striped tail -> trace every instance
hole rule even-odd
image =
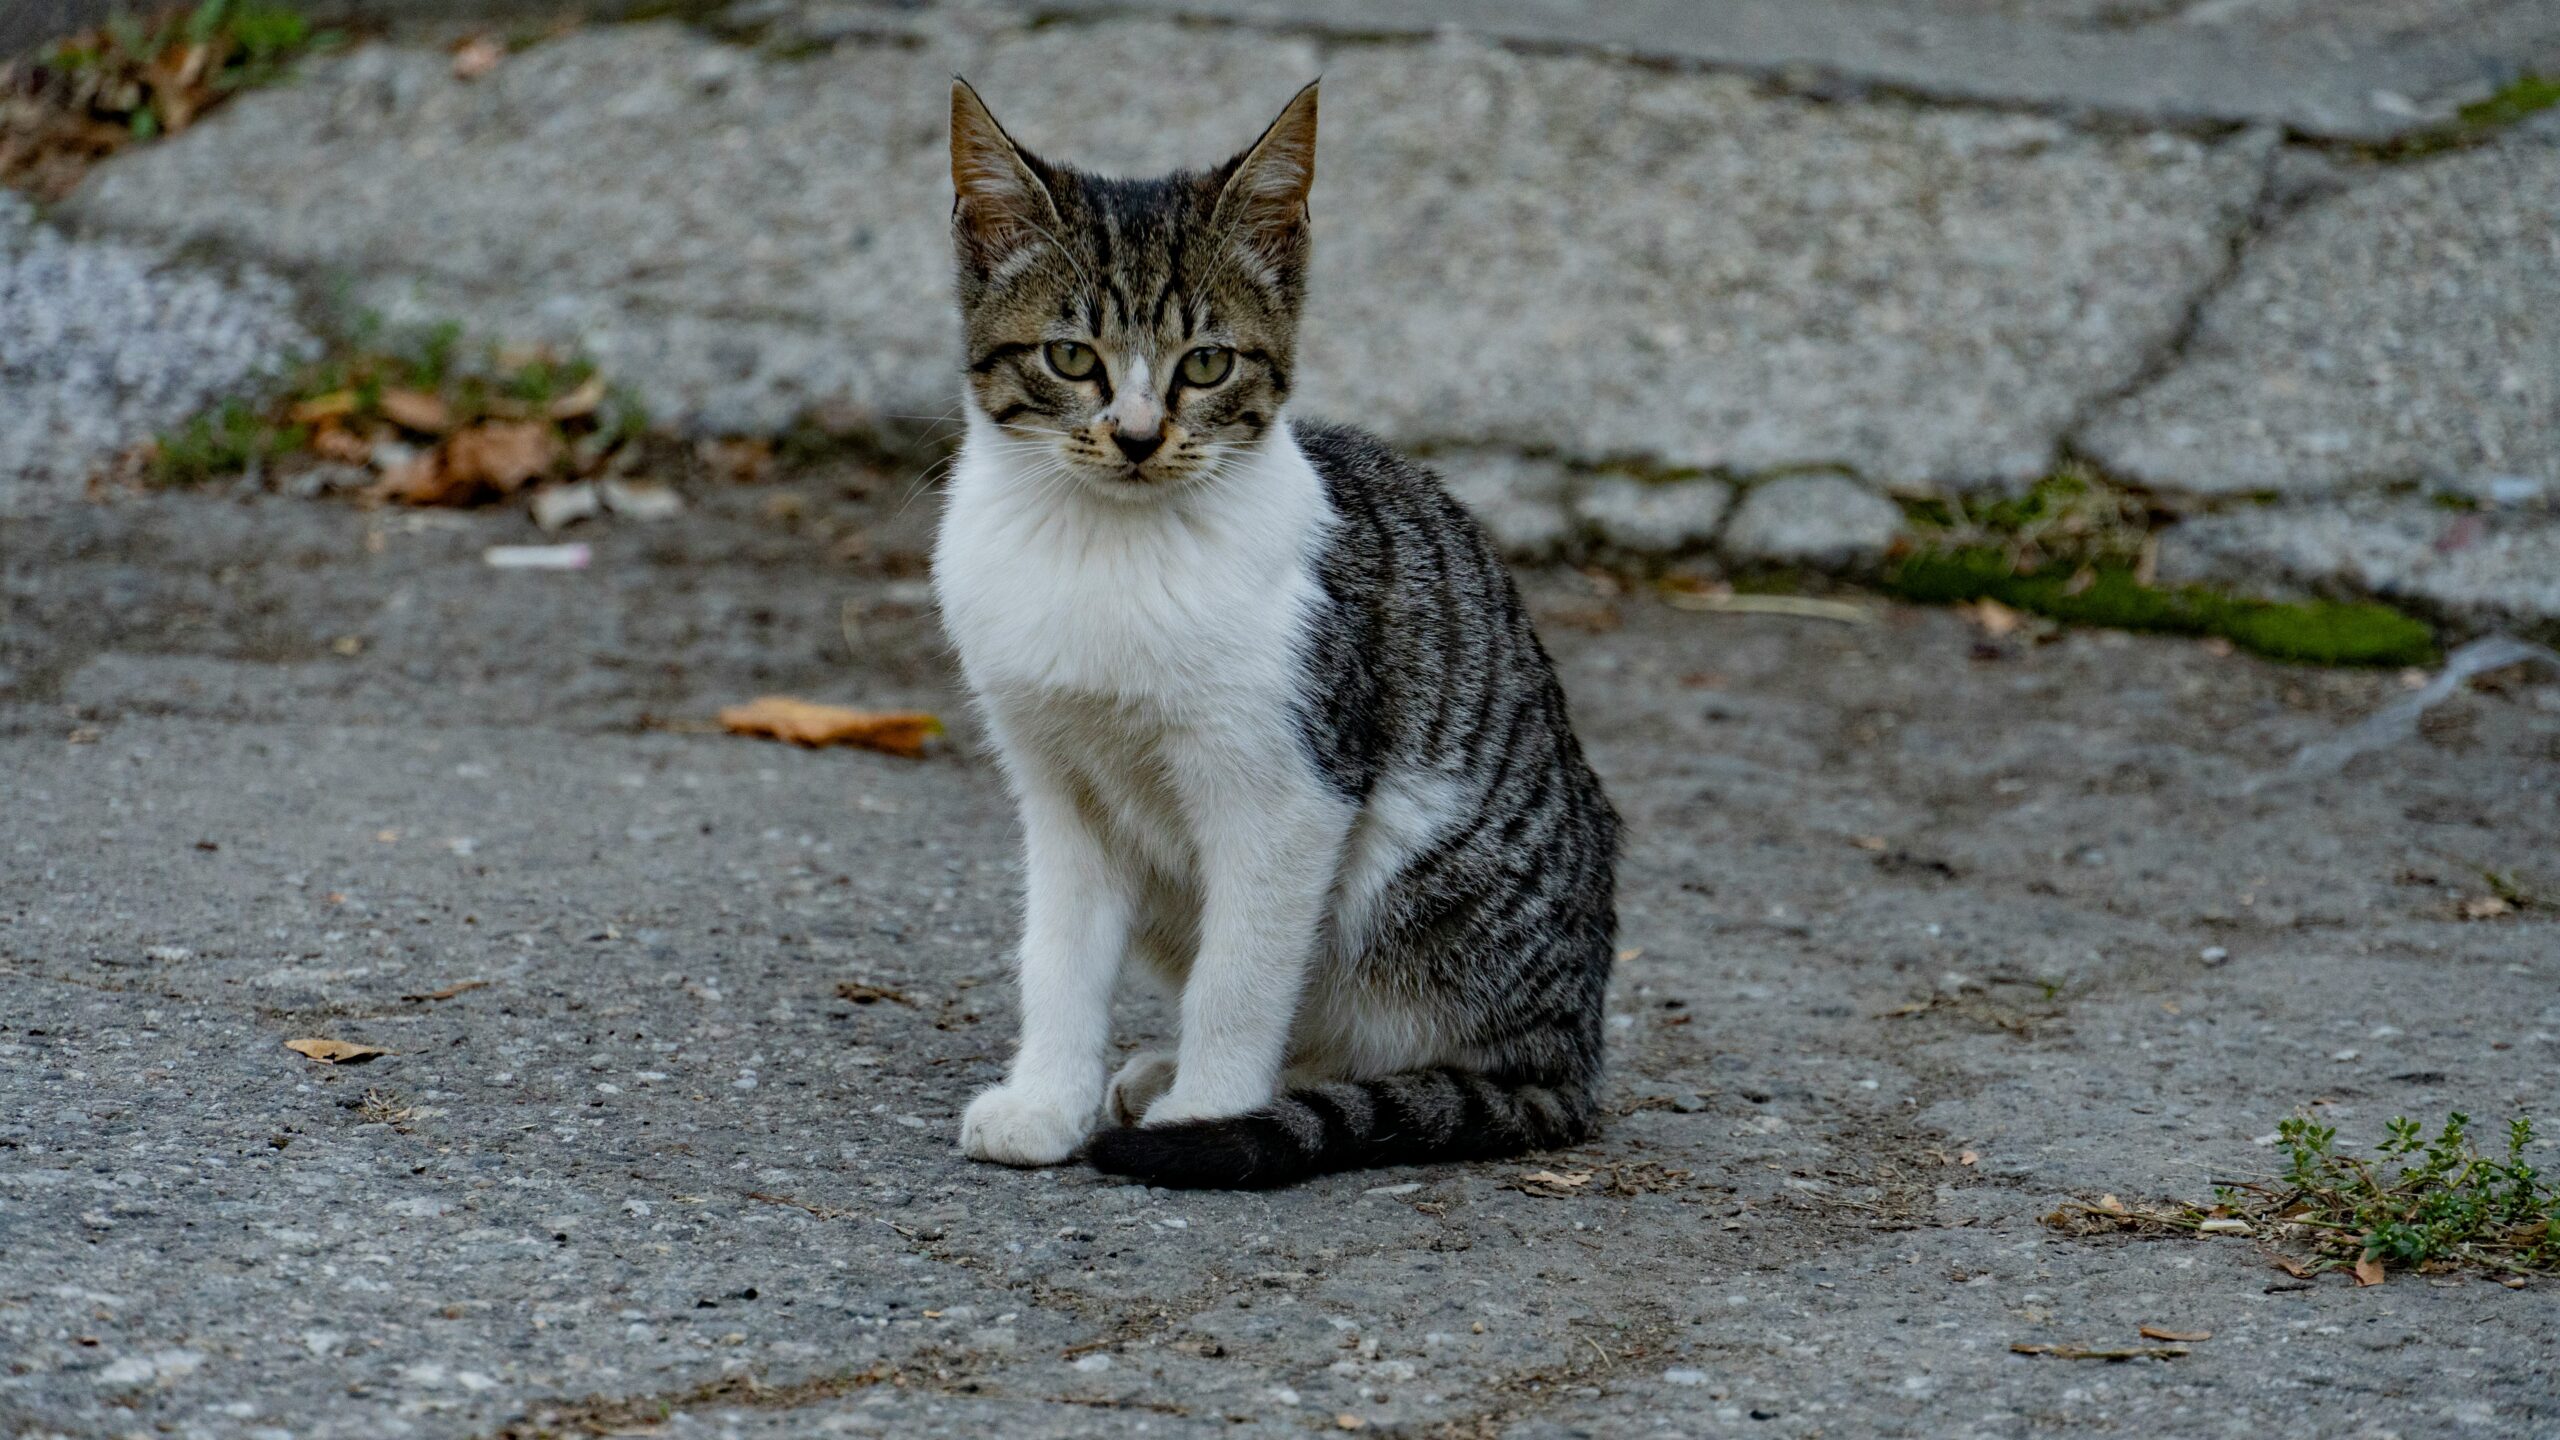
[[[1236,1117],[1104,1130],[1090,1140],[1086,1156],[1096,1170],[1167,1188],[1263,1189],[1289,1185],[1319,1174],[1385,1165],[1490,1159],[1581,1142],[1593,1131],[1596,1105],[1588,1082],[1557,1084],[1545,1079],[1509,1079],[1450,1067],[1293,1089],[1265,1108]]]

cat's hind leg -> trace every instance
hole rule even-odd
[[[1171,1050],[1151,1050],[1138,1053],[1120,1067],[1109,1083],[1106,1110],[1111,1121],[1122,1126],[1136,1125],[1143,1119],[1148,1108],[1172,1086],[1177,1072],[1177,1055]]]

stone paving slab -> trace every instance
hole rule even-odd
[[[1367,423],[1402,441],[1498,445],[1745,471],[1841,464],[1876,484],[1912,487],[2021,481],[2042,471],[2075,414],[2138,375],[2221,263],[2260,186],[2264,140],[2080,134],[2043,118],[1786,98],[1732,77],[1678,75],[1579,57],[1523,55],[1473,40],[1336,45],[1150,22],[932,25],[902,43],[854,39],[807,59],[776,60],[668,25],[594,29],[525,51],[476,85],[454,81],[441,53],[384,46],[312,65],[298,85],[245,98],[189,134],[109,163],[70,207],[80,222],[175,239],[212,239],[351,287],[362,303],[583,343],[670,416],[707,428],[769,430],[830,399],[885,417],[949,415],[952,334],[945,261],[944,84],[965,71],[1027,142],[1123,172],[1214,160],[1248,138],[1297,83],[1323,70],[1327,116],[1315,203],[1319,241],[1303,394],[1311,410]]]
[[[1870,626],[1682,614],[1551,571],[1526,580],[1596,763],[1630,822],[1609,1131],[1591,1148],[1530,1163],[1632,1177],[1631,1193],[1544,1200],[1505,1186],[1526,1165],[1444,1166],[1347,1176],[1272,1195],[1186,1195],[966,1164],[950,1138],[959,1106],[1003,1061],[1018,865],[1000,780],[969,739],[924,765],[662,729],[760,689],[958,709],[930,623],[908,630],[906,478],[833,471],[701,492],[680,524],[592,528],[587,572],[492,578],[479,548],[526,535],[517,514],[418,523],[332,504],[167,494],[0,524],[0,1188],[0,1425],[23,1436],[521,1436],[669,1417],[666,1435],[1302,1435],[1354,1419],[1415,1434],[2008,1437],[2053,1428],[2283,1440],[2382,1429],[2409,1438],[2547,1430],[2560,1315],[2540,1286],[2293,1284],[2245,1243],[2086,1244],[2035,1222],[2068,1195],[2187,1196],[2276,1163],[2254,1140],[2305,1104],[2365,1143],[2391,1114],[2499,1116],[2560,1089],[2559,950],[2547,915],[2456,919],[2482,865],[2552,885],[2560,686],[2463,695],[2410,743],[2327,779],[2238,798],[2238,785],[2401,692],[2395,676],[2275,667],[2181,642],[2081,633],[1988,661],[1957,616],[1886,608]],[[2145,1322],[2215,1331],[2179,1362],[2098,1368],[2008,1354],[2010,1342],[2121,1342]],[[281,1048],[314,1033],[392,1050],[364,1068],[322,1069]],[[843,1001],[844,980],[891,986],[912,1003]],[[1160,1036],[1164,1011],[1138,1002],[1122,1038]]]
[[[2189,493],[2308,496],[2393,485],[2468,493],[2504,485],[2560,495],[2560,185],[2560,144],[2532,135],[2379,172],[2287,218],[2249,246],[2236,277],[2211,300],[2181,358],[2160,380],[2100,413],[2079,441],[2086,452],[2128,477]]]
[[[2190,520],[2163,535],[2161,570],[2169,577],[2256,588],[2275,583],[2376,595],[2433,613],[2457,616],[2472,628],[2508,628],[2529,635],[2560,641],[2560,515],[2549,511],[2461,510],[2426,501],[2363,499],[2337,504],[2244,509]]]
[[[159,247],[122,242],[73,243],[40,222],[23,198],[0,190],[0,516],[75,494],[94,466],[289,364],[313,343],[295,316],[296,296],[281,280],[252,268],[232,272],[179,262]]]
[[[2521,73],[2560,71],[2560,10],[2535,0],[1903,0],[1478,0],[1052,0],[1045,8],[1064,14],[1171,14],[1369,35],[1427,33],[1445,26],[1527,42],[1736,67],[1853,91],[1862,84],[1895,87],[1937,98],[2107,115],[2149,124],[2206,122],[2272,124],[2302,135],[2373,140],[2431,125]]]

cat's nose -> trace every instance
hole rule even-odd
[[[1116,429],[1113,435],[1113,442],[1132,465],[1140,464],[1160,449],[1164,439],[1161,429],[1142,435]]]

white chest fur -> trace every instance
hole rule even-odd
[[[1130,502],[1090,494],[1056,476],[1011,460],[985,420],[972,417],[972,432],[954,471],[936,554],[937,595],[972,688],[993,705],[1051,695],[1131,705],[1166,717],[1216,723],[1242,704],[1286,703],[1296,682],[1299,641],[1313,587],[1308,561],[1331,514],[1318,476],[1281,426],[1258,453],[1236,459],[1224,475],[1158,501]]]

